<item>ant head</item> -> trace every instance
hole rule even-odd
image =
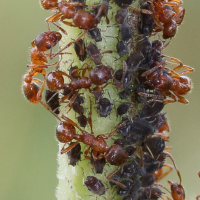
[[[185,13],[185,9],[184,9],[181,7],[179,7],[178,12],[178,16],[177,14],[176,21],[177,25],[180,25],[182,23]]]
[[[49,10],[57,7],[58,5],[58,0],[41,0],[40,3],[42,7],[43,8],[47,10]]]
[[[64,143],[71,142],[73,139],[74,134],[76,134],[75,127],[72,125],[66,122],[60,122],[57,127],[56,132],[56,136],[59,142]]]
[[[35,44],[37,47],[39,51],[46,51],[51,49],[52,48],[61,40],[62,36],[59,32],[53,31],[51,32],[44,32],[37,36],[35,40]]]
[[[178,200],[184,200],[185,198],[185,193],[184,189],[181,184],[175,183],[171,181],[168,181],[168,182],[171,186],[171,194],[173,198],[173,199]]]

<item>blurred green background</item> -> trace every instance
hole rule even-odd
[[[29,54],[30,42],[40,33],[47,30],[44,20],[51,14],[41,9],[39,5],[38,1],[9,1],[1,1],[0,24],[1,27],[0,36],[1,51],[0,56],[1,69],[0,82],[1,90],[0,95],[1,99],[0,110],[0,128],[1,132],[0,137],[0,200],[55,200],[55,189],[57,185],[56,171],[57,167],[56,156],[58,149],[57,143],[54,136],[55,131],[56,121],[41,105],[34,105],[25,100],[21,91],[21,87],[22,77],[26,70],[26,64],[30,63],[29,58]],[[195,68],[196,72],[190,75],[194,83],[194,89],[186,98],[190,101],[189,105],[184,105],[177,103],[166,106],[165,110],[171,126],[170,141],[169,145],[173,146],[172,152],[182,176],[183,182],[186,192],[186,199],[194,199],[197,194],[200,194],[200,180],[196,174],[200,169],[200,98],[199,90],[200,84],[200,71],[199,67],[200,55],[200,22],[199,11],[200,1],[196,0],[183,2],[186,9],[186,15],[184,21],[172,43],[164,52],[167,55],[179,58],[182,62]],[[178,178],[174,171],[167,178],[163,180],[163,183],[170,179],[177,182]]]

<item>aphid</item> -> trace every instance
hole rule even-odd
[[[123,121],[125,122],[124,125],[125,126],[120,127],[117,131],[117,133],[123,136],[127,136],[130,132],[132,123],[128,120]]]
[[[143,176],[142,177],[142,187],[148,187],[154,184],[155,180],[155,179],[154,175],[150,174],[151,173],[147,173]]]
[[[154,130],[151,124],[147,121],[143,119],[133,119],[133,121],[130,128],[130,133],[126,136],[127,144],[131,145],[134,144],[139,141],[143,141],[145,137],[149,136],[147,135],[152,135],[154,132]]]
[[[49,90],[46,90],[45,95],[45,100],[47,104],[50,108],[55,114],[59,114],[60,113],[59,109],[60,105],[59,98],[59,94],[57,92],[53,92]]]
[[[140,118],[151,117],[149,116],[154,116],[160,112],[161,112],[164,107],[165,104],[164,103],[156,102],[151,102],[146,104],[145,104],[143,108],[140,110],[138,114]]]
[[[77,44],[76,40],[74,44],[74,49],[80,61],[84,61],[87,55],[87,54],[84,42],[81,38],[79,41],[79,44]],[[81,49],[80,47],[81,44]]]
[[[129,109],[130,105],[131,104],[126,103],[122,103],[122,105],[121,103],[117,109],[117,115],[121,115],[120,116],[127,113]]]
[[[100,65],[101,63],[101,55],[100,51],[96,45],[90,42],[90,43],[86,48],[88,54],[95,63],[96,65]]]
[[[94,28],[89,30],[88,29],[88,34],[91,38],[95,40],[95,42],[99,42],[102,41],[101,33],[99,29],[98,28]]]
[[[86,127],[86,126],[88,122],[88,120],[86,116],[82,114],[83,115],[81,115],[78,117],[77,118],[78,122],[81,127]]]
[[[89,190],[93,193],[98,195],[100,196],[104,194],[105,194],[105,187],[101,181],[102,180],[100,180],[93,176],[88,176],[85,182],[84,183],[88,189]]]
[[[119,93],[117,94],[119,95],[120,99],[127,99],[133,92],[133,88],[128,88],[126,89],[125,89]]]
[[[104,173],[103,172],[104,167],[106,163],[106,162],[105,158],[103,158],[99,160],[94,160],[91,156],[91,163],[95,170],[95,173],[100,174]]]
[[[140,53],[142,52],[135,52],[131,54],[130,54],[127,59],[126,63],[128,67],[128,71],[131,72],[135,72],[137,70],[141,63],[144,59],[144,56]]]
[[[123,196],[121,195],[125,195],[129,193],[133,184],[133,181],[129,179],[125,180],[124,180],[119,183],[121,183],[127,187],[123,188],[119,187],[121,186],[117,186],[117,194]]]
[[[154,137],[150,138],[147,138],[144,143],[143,149],[145,152],[149,152],[153,157],[153,158],[157,158],[160,153],[163,152],[164,148],[165,150],[165,142],[163,138],[161,137]]]
[[[128,15],[128,11],[127,8],[120,8],[122,9],[118,10],[115,16],[115,21],[119,24],[123,24],[126,19]]]
[[[83,115],[84,111],[84,109],[82,105],[81,105],[77,102],[73,102],[72,105],[73,110],[80,115]]]
[[[124,22],[120,27],[120,33],[123,41],[129,41],[131,39],[132,35],[131,27],[130,27],[128,23]]]
[[[135,162],[127,162],[122,166],[121,173],[123,178],[128,178],[133,177],[133,178],[138,174],[140,169],[139,170],[139,165]]]
[[[146,14],[141,12],[140,15],[140,25],[139,29],[140,33],[146,36],[151,35],[151,33],[152,33],[155,26],[155,24],[154,19],[152,15]],[[147,5],[141,6],[141,9],[149,10],[150,9],[150,5],[146,4]]]
[[[121,56],[127,53],[128,49],[128,48],[125,42],[122,40],[123,41],[118,41],[117,46],[116,44],[117,53]]]
[[[73,166],[75,166],[77,162],[81,159],[81,147],[80,143],[79,143],[75,145],[73,149],[71,149],[68,153],[67,151],[67,155],[69,159],[69,164]],[[72,145],[75,143],[73,142],[72,142],[68,145]]]
[[[108,117],[106,116],[110,115],[112,109],[112,105],[110,101],[108,101],[110,100],[106,98],[102,98],[98,101],[97,106],[97,112],[100,117]]]

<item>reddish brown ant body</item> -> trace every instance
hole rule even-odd
[[[100,87],[97,88],[98,91],[100,91],[105,87],[106,87],[108,83],[107,84],[108,80],[112,77],[113,70],[109,66],[101,65],[92,69],[90,73],[90,77],[85,77],[86,70],[91,68],[88,67],[84,68],[82,73],[82,77],[80,79],[74,80],[72,77],[65,73],[61,71],[56,70],[49,73],[47,77],[47,84],[48,88],[52,91],[57,91],[63,89],[71,89],[73,93],[73,91],[77,91],[73,98],[69,101],[73,102],[76,97],[77,93],[78,95],[78,90],[83,89],[81,88],[89,89],[91,93],[95,91],[92,88],[91,90],[92,85],[100,86],[106,83],[104,86]],[[64,77],[62,76],[64,76],[68,77],[71,81],[69,84],[65,84],[64,81]],[[62,98],[61,101],[62,102],[66,99],[72,94],[70,93]]]
[[[149,2],[151,3],[150,8],[151,11],[154,18],[155,23],[159,29],[155,31],[158,31],[163,30],[163,38],[166,39],[170,38],[175,36],[178,24],[179,25],[180,25],[184,17],[185,11],[186,10],[181,7],[182,5],[182,0],[169,0],[165,1],[161,0],[150,0]]]
[[[165,100],[154,100],[154,99],[151,101],[167,103],[179,102],[187,104],[188,100],[181,96],[186,94],[191,90],[192,86],[191,80],[187,76],[183,76],[184,74],[188,74],[194,71],[194,69],[188,66],[182,64],[178,59],[172,58],[170,58],[174,61],[180,63],[179,65],[172,70],[168,68],[165,67],[165,60],[160,63],[156,62],[156,66],[152,68],[141,75],[142,77],[146,77],[146,81],[145,83],[156,90],[159,91]],[[185,70],[179,73],[175,72],[182,68],[183,68],[187,70]],[[139,95],[144,96],[151,96],[145,93],[139,93]],[[166,99],[166,97],[170,97],[173,99]],[[152,94],[152,97],[157,96]],[[160,99],[160,95],[158,95],[159,97]],[[164,56],[167,57],[169,56]],[[173,92],[174,94],[171,93]]]

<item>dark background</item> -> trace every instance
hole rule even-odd
[[[34,105],[25,100],[21,91],[21,87],[22,77],[26,70],[27,63],[30,63],[29,56],[30,42],[40,33],[47,30],[44,19],[50,15],[50,13],[41,9],[39,5],[38,1],[14,1],[8,0],[1,2],[0,23],[0,42],[1,46],[0,61],[1,74],[0,82],[1,90],[0,95],[1,99],[0,108],[0,159],[0,199],[5,200],[38,200],[42,199],[55,200],[55,188],[57,184],[56,172],[57,168],[56,156],[58,149],[57,143],[54,136],[56,123],[55,119],[40,105]],[[166,106],[165,110],[171,126],[170,141],[169,145],[173,147],[172,153],[176,161],[181,174],[186,191],[186,200],[193,199],[200,191],[200,180],[197,175],[198,170],[200,170],[200,147],[199,143],[200,137],[200,97],[199,93],[200,81],[199,77],[200,71],[199,67],[200,57],[200,38],[199,40],[200,23],[199,10],[200,2],[196,0],[183,2],[186,9],[185,18],[176,36],[173,40],[171,45],[164,51],[164,54],[178,58],[185,64],[189,65],[195,68],[196,72],[190,75],[194,83],[193,91],[186,98],[190,101],[189,105],[185,105],[178,103],[171,104]],[[178,177],[174,171],[167,178],[163,180],[164,184],[168,179],[178,182]]]

